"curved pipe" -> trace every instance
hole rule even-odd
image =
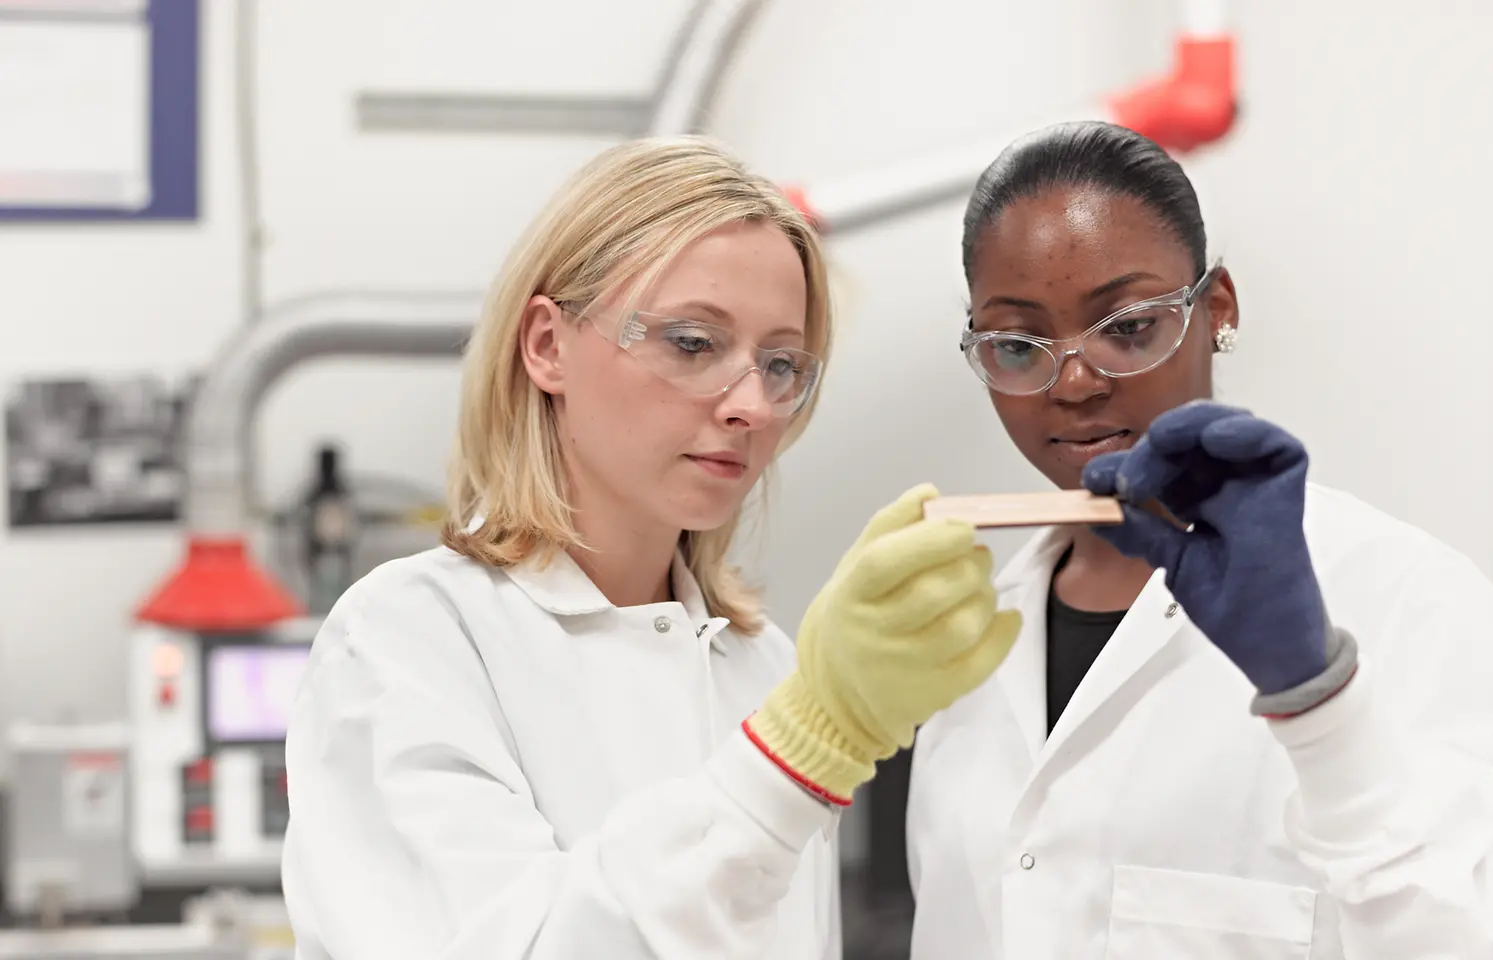
[[[258,406],[269,387],[289,370],[312,359],[339,356],[390,357],[459,357],[481,308],[481,293],[454,292],[429,294],[347,294],[310,297],[284,304],[253,326],[241,329],[209,368],[191,401],[184,439],[185,517],[189,535],[212,537],[243,536],[249,519],[249,440]]]
[[[1187,151],[1226,136],[1236,120],[1235,42],[1229,31],[1230,0],[1183,0],[1170,74],[1144,82],[1099,102],[1032,122],[1024,129],[1031,130],[1066,120],[1100,119],[1118,123],[1151,138],[1168,150]],[[985,140],[811,188],[788,187],[786,192],[824,234],[835,235],[877,225],[941,203],[967,198],[984,169],[1014,138],[1007,136]]]
[[[668,57],[664,74],[654,96],[644,135],[666,135],[701,132],[705,129],[721,80],[750,24],[764,5],[764,0],[698,0]]]
[[[1028,124],[1022,132],[1066,120],[1107,120],[1135,130],[1169,150],[1184,152],[1220,140],[1233,126],[1237,113],[1233,73],[1234,45],[1231,38],[1184,35],[1178,39],[1173,73],[1117,94],[1108,101]],[[789,194],[823,234],[834,236],[874,226],[944,202],[967,198],[984,170],[1014,138],[1003,135],[818,186],[788,189]]]
[[[940,203],[967,198],[982,172],[1013,139],[1003,135],[953,148],[804,190],[796,199],[803,211],[825,235],[840,235],[884,223]],[[1104,105],[1097,104],[1092,107],[1052,116],[1031,124],[1030,130],[1065,120],[1108,118]]]

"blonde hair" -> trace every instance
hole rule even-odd
[[[520,351],[521,319],[531,298],[538,293],[558,302],[588,304],[629,286],[642,292],[685,247],[713,230],[739,222],[769,222],[789,236],[803,263],[807,290],[806,349],[827,361],[832,331],[827,270],[817,237],[806,219],[772,182],[749,172],[726,148],[707,138],[690,136],[634,140],[602,152],[571,178],[515,247],[493,287],[464,357],[458,433],[449,478],[449,514],[441,539],[453,550],[490,566],[507,567],[534,555],[546,563],[557,551],[586,546],[575,526],[551,399],[528,377]],[[709,614],[728,618],[739,633],[757,634],[764,623],[759,594],[726,559],[741,518],[741,509],[722,528],[682,534],[680,552],[701,589]],[[810,419],[817,395],[800,412],[784,438],[783,449],[800,435]],[[481,526],[470,529],[479,511]]]

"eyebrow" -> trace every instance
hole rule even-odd
[[[711,315],[713,318],[728,324],[734,324],[734,318],[729,312],[709,301],[694,299],[669,305],[667,309],[660,312],[666,316],[692,309],[696,309]],[[765,334],[764,339],[782,336],[789,336],[804,339],[807,333],[799,327],[779,327]]]
[[[1159,276],[1148,272],[1137,271],[1114,278],[1088,292],[1083,299],[1090,301],[1100,299],[1141,280],[1162,280]],[[984,310],[997,306],[1008,306],[1033,310],[1045,310],[1044,306],[1036,301],[998,295],[993,296],[983,303],[980,309]]]
[[[1090,291],[1084,298],[1091,301],[1102,298],[1141,280],[1162,280],[1163,278],[1149,272],[1137,271],[1117,277]]]

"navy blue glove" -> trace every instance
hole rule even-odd
[[[1095,530],[1122,552],[1165,570],[1166,584],[1196,626],[1242,670],[1264,698],[1307,684],[1312,689],[1341,651],[1343,642],[1331,630],[1303,531],[1307,454],[1300,442],[1280,428],[1239,409],[1198,401],[1160,415],[1131,450],[1097,457],[1087,465],[1082,481],[1093,494],[1116,497],[1124,503],[1125,523]],[[1185,530],[1140,507],[1155,500],[1192,529]],[[1332,690],[1302,689],[1308,698],[1292,697],[1298,709],[1307,709],[1329,696]]]

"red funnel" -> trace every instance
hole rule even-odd
[[[242,538],[205,539],[190,538],[185,562],[165,580],[136,613],[137,620],[195,632],[232,632],[262,629],[284,620],[303,615],[304,609],[288,591],[252,562]]]

